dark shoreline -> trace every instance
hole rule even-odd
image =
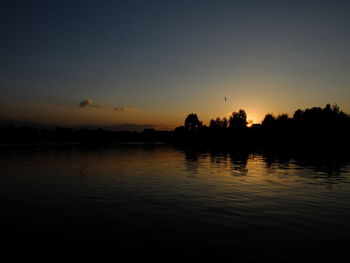
[[[337,105],[327,104],[325,108],[315,107],[308,109],[295,111],[293,118],[284,113],[276,117],[268,113],[261,124],[252,124],[247,122],[247,116],[244,110],[233,112],[229,119],[223,118],[212,119],[209,126],[204,125],[194,113],[189,114],[184,121],[184,125],[176,128],[172,131],[164,131],[152,129],[146,129],[141,132],[131,131],[114,131],[100,128],[96,129],[81,128],[77,129],[57,127],[52,129],[44,128],[36,128],[29,125],[19,127],[12,124],[0,127],[0,145],[23,144],[69,144],[92,145],[102,145],[107,146],[124,143],[163,143],[177,145],[184,147],[194,147],[214,149],[253,151],[307,152],[332,154],[335,152],[343,154],[348,154],[350,147],[350,116],[339,109]]]

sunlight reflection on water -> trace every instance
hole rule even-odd
[[[90,244],[109,242],[144,245],[150,243],[173,244],[179,240],[197,246],[228,246],[253,242],[266,243],[313,240],[323,241],[336,240],[340,242],[349,238],[350,231],[350,167],[348,161],[328,162],[304,158],[280,156],[257,153],[200,151],[189,148],[184,149],[161,145],[124,145],[111,148],[53,147],[24,147],[8,148],[1,151],[0,167],[1,208],[6,217],[2,217],[3,232],[21,243],[42,246],[41,240],[45,238],[53,243],[68,241],[76,245],[77,240],[89,240]]]

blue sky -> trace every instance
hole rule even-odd
[[[68,125],[114,125],[126,123],[141,124],[151,124],[161,128],[171,128],[182,124],[187,113],[196,112],[205,123],[212,118],[228,116],[230,112],[243,108],[254,122],[259,122],[266,113],[290,113],[299,108],[323,106],[327,103],[337,103],[345,112],[350,112],[350,53],[349,49],[350,1],[166,1],[6,1],[1,4],[0,81],[0,118],[27,120]],[[88,107],[79,107],[80,103],[87,100],[92,100]]]

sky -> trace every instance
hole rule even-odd
[[[70,126],[86,125],[124,127],[153,127],[159,129],[171,129],[182,124],[188,113],[195,113],[206,125],[212,118],[227,117],[234,111],[245,109],[249,120],[259,123],[267,113],[279,114],[284,113],[292,114],[296,109],[337,103],[344,112],[350,113],[350,1],[249,0],[236,1],[204,0],[196,1],[186,0],[74,1],[0,1],[0,119],[21,120]]]

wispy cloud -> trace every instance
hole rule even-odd
[[[124,112],[134,110],[134,108],[132,107],[114,107],[114,109],[113,107],[114,111],[120,112]]]
[[[80,108],[85,108],[93,105],[93,101],[91,99],[88,99],[81,101],[79,105]]]
[[[116,107],[110,107],[102,106],[94,104],[92,99],[87,99],[85,100],[84,100],[79,103],[79,107],[82,108],[86,108],[91,107],[100,108],[111,109],[118,112],[125,112],[133,110],[135,110],[135,108],[133,107],[120,106]]]

